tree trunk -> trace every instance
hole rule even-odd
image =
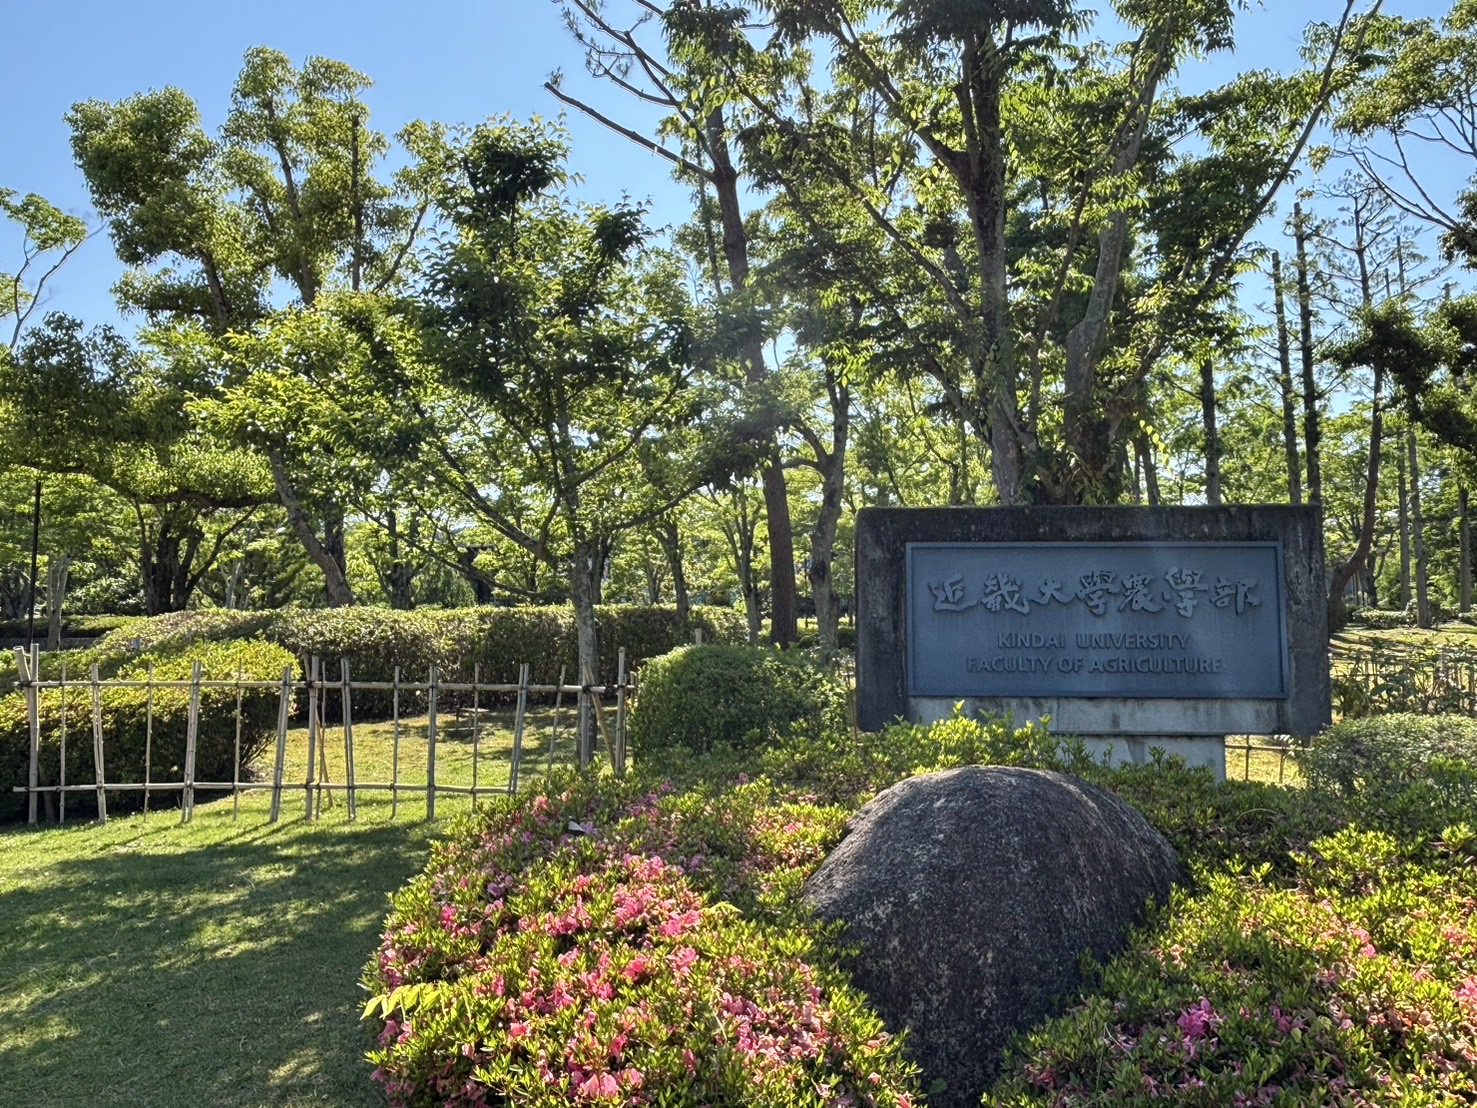
[[[72,559],[70,554],[62,554],[51,557],[48,561],[48,574],[46,598],[48,625],[45,650],[54,651],[60,648],[63,607]]]
[[[835,541],[843,506],[845,464],[849,429],[850,390],[838,382],[832,384],[832,443],[829,451],[817,450],[817,463],[822,476],[821,503],[811,538],[811,560],[809,576],[817,616],[819,647],[823,658],[829,658],[836,652],[841,603],[834,586],[833,569]]]
[[[595,606],[595,592],[603,562],[601,544],[595,540],[588,539],[576,541],[571,570],[570,591],[574,609],[577,637],[578,685],[588,687],[597,683],[599,650]],[[580,706],[580,764],[587,767],[593,759],[596,729],[589,696],[582,696]]]
[[[1304,443],[1308,476],[1307,485],[1308,502],[1316,504],[1322,502],[1320,457],[1321,432],[1318,391],[1315,376],[1315,360],[1312,331],[1312,308],[1307,249],[1307,229],[1300,204],[1294,204],[1294,224],[1297,254],[1297,288],[1300,324],[1300,339],[1304,416]]]
[[[1414,562],[1418,627],[1430,628],[1433,622],[1429,598],[1427,557],[1423,529],[1423,520],[1420,493],[1420,471],[1417,439],[1413,429],[1408,429],[1407,434],[1407,447],[1410,478],[1410,524]]]
[[[412,589],[415,570],[402,556],[397,513],[392,509],[386,518],[390,563],[387,576],[390,605],[393,610],[410,610],[414,607]]]
[[[797,636],[798,603],[796,590],[793,530],[786,479],[777,444],[767,456],[762,473],[766,517],[770,538],[771,642],[783,646],[794,642]],[[706,120],[707,145],[713,164],[710,180],[715,191],[723,237],[723,250],[732,287],[737,290],[747,287],[750,270],[747,239],[737,187],[738,175],[731,161],[724,119],[721,111],[713,111]],[[755,340],[744,345],[745,378],[749,385],[761,385],[769,376],[761,341]]]
[[[1281,397],[1284,449],[1286,457],[1289,503],[1296,506],[1302,504],[1301,469],[1297,436],[1294,389],[1292,383],[1289,334],[1286,315],[1280,255],[1274,252],[1272,256],[1272,264],[1279,365],[1279,389]]]
[[[1361,526],[1357,548],[1352,557],[1336,570],[1331,581],[1328,597],[1329,627],[1331,631],[1342,627],[1344,622],[1344,589],[1372,548],[1374,533],[1377,521],[1377,494],[1382,445],[1383,410],[1382,405],[1383,370],[1377,365],[1374,372],[1370,442]]]
[[[1162,502],[1156,463],[1154,457],[1152,440],[1145,434],[1135,438],[1135,450],[1143,475],[1146,501],[1149,506],[1159,506]]]
[[[1468,491],[1464,481],[1459,483],[1459,503],[1460,521],[1459,528],[1460,550],[1459,579],[1459,610],[1464,614],[1470,612],[1472,605],[1472,557],[1470,519]]]
[[[674,520],[668,519],[660,522],[655,529],[672,577],[674,598],[679,624],[685,637],[689,634],[691,627],[691,603],[687,580],[685,575],[684,556],[679,528]]]
[[[1412,598],[1411,583],[1411,558],[1409,512],[1409,496],[1406,471],[1406,457],[1404,452],[1396,451],[1397,471],[1397,492],[1398,496],[1397,519],[1400,568],[1399,604],[1402,610],[1408,609]]]
[[[1212,362],[1206,357],[1200,364],[1200,398],[1205,441],[1205,496],[1207,506],[1219,506],[1222,501],[1221,489],[1220,450],[1217,423],[1215,380]]]
[[[1025,475],[1025,457],[1017,411],[1017,377],[1010,331],[1005,238],[1006,190],[1006,151],[1001,120],[1004,68],[994,42],[984,37],[966,47],[961,87],[966,88],[971,117],[965,123],[974,147],[950,166],[964,195],[975,242],[981,307],[975,330],[976,349],[970,355],[974,401],[972,417],[977,433],[988,435],[991,451],[991,474],[1002,505],[1021,505],[1029,499]]]
[[[318,537],[288,480],[284,458],[279,452],[271,452],[269,459],[276,490],[294,531],[309,557],[324,575],[327,599],[330,607],[352,606],[356,601],[345,575],[343,563],[342,530],[340,526],[336,551]]]
[[[240,591],[244,577],[246,565],[245,558],[237,557],[231,565],[229,572],[225,575],[224,588],[224,607],[228,610],[236,610],[240,605]]]

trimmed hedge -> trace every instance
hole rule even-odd
[[[349,659],[353,680],[391,681],[398,665],[406,682],[424,682],[434,664],[446,681],[469,681],[477,664],[483,683],[516,683],[520,665],[528,662],[534,684],[554,684],[562,667],[569,682],[576,681],[577,635],[572,608],[565,606],[485,607],[399,611],[381,608],[287,609],[271,612],[193,611],[129,620],[78,657],[79,672],[96,663],[107,677],[137,655],[131,644],[137,639],[144,651],[165,654],[198,642],[259,637],[286,648],[302,661],[318,655],[327,680],[338,680],[341,658]],[[700,628],[707,642],[740,643],[747,637],[744,617],[734,609],[694,607],[690,627],[684,628],[673,607],[614,605],[596,609],[601,646],[600,683],[616,681],[619,648],[627,649],[628,669],[690,640],[694,629]],[[392,693],[360,690],[354,697],[355,712],[366,719],[390,714]],[[424,710],[425,695],[402,692],[401,711]],[[454,707],[456,697],[445,697],[443,704]],[[325,706],[331,717],[336,708],[335,701]]]
[[[171,652],[136,655],[108,677],[143,679],[152,663],[155,681],[189,681],[194,661],[199,661],[206,680],[235,680],[239,670],[247,680],[280,680],[284,667],[297,669],[293,655],[280,647],[257,640],[197,644]],[[146,688],[104,688],[101,693],[105,777],[111,785],[144,781],[147,693]],[[234,760],[236,691],[231,688],[203,688],[198,726],[195,774],[196,781],[231,781]],[[29,766],[29,725],[25,695],[17,691],[0,699],[0,820],[24,818],[25,796],[10,790],[26,784]],[[155,689],[153,693],[153,728],[149,759],[151,781],[182,781],[189,689]],[[86,684],[86,670],[68,669],[82,680],[66,692],[65,714],[68,737],[66,776],[68,784],[90,783],[94,778],[90,692]],[[244,771],[275,735],[279,695],[275,689],[244,689],[242,693],[241,762]],[[63,692],[44,689],[40,705],[41,740],[40,781],[54,785],[59,779]],[[108,793],[109,810],[128,810],[141,806],[142,792]],[[72,794],[73,810],[87,811],[92,799],[88,794]]]
[[[628,722],[630,747],[637,760],[656,761],[673,750],[702,755],[722,746],[738,750],[758,749],[795,734],[816,740],[846,730],[846,691],[842,683],[805,656],[758,647],[706,644],[682,647],[648,662],[642,669],[639,691]]]

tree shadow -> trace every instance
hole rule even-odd
[[[22,872],[0,889],[0,980],[8,983],[0,1001],[0,1102],[13,1108],[86,1104],[212,1105],[383,1104],[362,1056],[372,1040],[358,1018],[364,995],[357,978],[376,947],[390,894],[423,864],[430,827],[401,824],[324,825],[309,829],[292,823],[247,827],[221,841],[185,846],[154,830],[80,843],[72,858]],[[25,850],[25,833],[0,836],[0,850]]]

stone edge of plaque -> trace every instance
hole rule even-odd
[[[1316,506],[1255,505],[1212,508],[1162,507],[866,508],[858,513],[856,530],[857,660],[857,720],[862,730],[875,731],[894,719],[934,719],[947,710],[931,698],[909,699],[907,692],[906,550],[909,543],[1280,542],[1288,658],[1288,694],[1285,698],[1208,701],[1200,698],[1140,700],[1108,697],[968,699],[967,710],[1032,718],[1045,711],[1054,716],[1053,729],[1104,734],[1314,734],[1330,720],[1326,587],[1321,512]]]

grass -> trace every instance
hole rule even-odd
[[[1300,788],[1304,783],[1286,743],[1274,737],[1260,736],[1228,736],[1226,751],[1226,775],[1228,780],[1246,780]]]
[[[341,794],[311,824],[303,819],[306,731],[289,733],[288,778],[298,785],[284,796],[283,821],[269,824],[270,792],[243,793],[237,820],[230,797],[197,805],[194,821],[182,827],[173,809],[113,818],[104,827],[85,822],[92,798],[74,793],[67,826],[0,831],[0,1104],[10,1108],[66,1108],[73,1105],[223,1106],[384,1105],[362,1056],[371,1043],[359,1022],[361,968],[376,948],[390,893],[423,865],[428,844],[449,818],[471,808],[465,796],[441,796],[435,822],[425,822],[424,793],[402,794],[396,820],[388,792],[360,794],[353,824]],[[480,717],[478,783],[505,784],[511,756],[511,711]],[[443,783],[471,784],[472,722],[465,717],[440,728],[436,777]],[[393,745],[390,725],[355,726],[356,778],[389,781]],[[411,785],[425,782],[427,723],[421,718],[401,726],[401,779]],[[548,765],[550,711],[534,711],[522,774],[536,777]],[[330,729],[325,750],[331,780],[343,782],[342,731]],[[555,761],[573,754],[567,709]]]

